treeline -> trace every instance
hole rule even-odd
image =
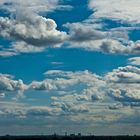
[[[2,136],[1,135],[0,140],[140,140],[140,136]]]

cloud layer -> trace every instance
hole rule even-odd
[[[140,23],[140,10],[139,12],[140,6],[140,2],[136,0],[121,0],[117,1],[113,0],[103,0],[105,1],[99,0],[90,0],[89,5],[90,8],[94,11],[93,16],[97,18],[104,18],[113,20],[117,20],[120,21],[120,20],[127,23],[138,24]]]
[[[19,0],[21,1],[17,0],[1,0],[0,3],[1,8],[5,9],[11,12],[11,13],[15,13],[18,11],[16,10],[25,9],[32,12],[42,12],[51,11],[55,9],[56,9],[57,6],[59,1],[57,0],[52,0],[54,1],[48,0],[29,0],[31,1],[25,0],[23,1]]]
[[[6,117],[11,115],[17,118],[30,118],[31,116],[35,118],[39,118],[54,117],[59,116],[63,117],[67,115],[70,117],[66,118],[73,122],[81,122],[84,118],[84,122],[109,122],[114,122],[123,119],[124,115],[131,118],[140,106],[140,90],[139,86],[140,78],[139,80],[140,74],[140,70],[138,67],[130,66],[125,67],[120,67],[108,73],[104,76],[99,76],[86,70],[87,71],[80,71],[76,72],[55,70],[47,71],[45,74],[45,79],[41,81],[33,81],[28,85],[23,84],[22,80],[13,80],[13,77],[11,75],[1,74],[0,85],[1,99],[5,100],[10,93],[17,92],[18,94],[18,99],[16,95],[17,100],[21,100],[21,96],[27,96],[24,92],[28,92],[29,95],[31,91],[36,92],[43,92],[46,94],[53,94],[50,98],[51,101],[50,104],[39,106],[33,105],[28,108],[28,104],[24,104],[17,107],[16,105],[14,108],[9,108],[9,106],[5,106],[6,102],[1,108],[1,116],[5,115]]]

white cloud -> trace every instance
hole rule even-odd
[[[44,93],[48,94],[51,93],[52,95],[50,104],[39,106],[34,105],[30,106],[28,104],[24,105],[1,105],[0,109],[1,113],[0,117],[5,116],[13,116],[14,118],[18,118],[27,119],[31,117],[35,119],[39,119],[43,118],[45,119],[49,117],[53,118],[57,116],[65,119],[65,116],[68,116],[67,119],[68,122],[83,122],[87,123],[96,122],[113,122],[124,118],[124,115],[128,117],[132,117],[137,107],[139,107],[140,97],[139,79],[140,72],[139,68],[130,66],[121,67],[112,71],[108,73],[104,76],[99,76],[88,71],[81,71],[73,72],[69,71],[53,70],[47,71],[45,74],[46,78],[41,81],[33,81],[32,84],[19,86],[19,80],[13,80],[13,77],[10,75],[1,75],[1,86],[0,92],[2,96],[1,99],[3,98],[4,93],[11,92],[19,90],[27,90],[29,95],[32,90],[37,91],[45,91]],[[133,105],[133,108],[129,107]]]
[[[98,76],[87,71],[81,72],[68,72],[56,70],[46,72],[46,79],[42,81],[34,81],[29,85],[29,89],[34,90],[44,90],[48,92],[51,92],[56,93],[60,96],[56,97],[52,97],[53,102],[60,102],[64,103],[69,102],[77,104],[77,103],[82,102],[92,102],[101,101],[106,102],[107,98],[112,98],[116,101],[122,102],[123,104],[127,105],[135,105],[139,102],[140,96],[140,92],[139,94],[140,88],[139,89],[140,77],[140,69],[136,67],[131,66],[128,66],[124,67],[119,67],[118,69],[114,69],[113,71],[108,73],[103,77]]]
[[[17,92],[18,96],[21,96],[24,91],[27,87],[26,86],[23,82],[23,81],[19,79],[20,80],[13,80],[13,76],[5,74],[0,74],[0,93],[2,93],[6,95],[8,92]]]
[[[27,116],[38,117],[42,116],[43,118],[49,116],[53,116],[60,115],[62,112],[61,108],[53,108],[46,106],[31,106],[33,107],[29,107],[27,110],[26,114]]]
[[[45,79],[41,81],[32,81],[29,85],[25,85],[22,80],[16,80],[10,75],[0,74],[0,99],[4,99],[7,95],[16,92],[20,97],[26,89],[29,95],[31,91],[44,91],[45,94],[52,93],[51,101],[51,105],[45,106],[35,106],[16,104],[0,105],[0,117],[6,116],[10,116],[18,118],[45,118],[49,116],[52,118],[58,116],[62,118],[76,122],[112,122],[124,118],[124,116],[131,117],[135,112],[135,107],[140,107],[140,89],[139,85],[140,81],[140,72],[139,68],[130,66],[125,67],[121,67],[110,72],[103,76],[97,75],[88,71],[79,71],[75,72],[69,71],[52,70],[45,73]],[[104,53],[119,54],[140,54],[140,41],[133,42],[128,40],[129,38],[127,32],[115,30],[102,30],[102,26],[95,21],[67,24],[64,26],[70,29],[69,35],[68,33],[57,30],[57,25],[54,20],[45,18],[34,13],[35,12],[50,11],[54,9],[58,1],[47,1],[43,0],[27,1],[22,1],[14,0],[14,2],[10,0],[8,1],[0,1],[1,4],[5,3],[5,8],[12,12],[22,10],[18,13],[16,13],[16,19],[5,18],[1,17],[0,20],[0,32],[1,36],[13,40],[11,47],[6,49],[2,47],[0,52],[0,56],[10,56],[22,53],[35,52],[39,52],[44,50],[49,47],[53,47],[66,41],[71,45],[68,47],[77,47],[92,51],[100,51]],[[112,13],[108,17],[104,16],[107,18],[133,23],[135,19],[132,12],[131,19],[125,18],[123,14],[127,14],[119,9],[122,14],[121,16],[116,18],[113,9],[111,8]],[[101,9],[99,5],[95,5],[97,9],[93,15],[96,17],[102,17],[102,15],[107,8]],[[130,58],[131,64],[138,63],[139,58]],[[107,5],[108,1],[97,1],[95,0],[96,4]],[[27,11],[23,11],[24,7],[26,7]],[[128,5],[131,4],[129,0]],[[114,6],[116,3],[114,0]],[[132,108],[128,106],[134,106]]]
[[[133,29],[139,29],[139,26],[138,28],[136,24],[135,27],[131,27],[134,25],[130,25],[130,28],[124,26],[122,30],[121,27],[117,29],[117,28],[110,29],[106,24],[108,24],[101,19],[104,18],[108,18],[106,19],[117,20],[132,23],[140,23],[139,18],[140,13],[138,9],[140,8],[139,5],[140,5],[138,1],[133,2],[135,1],[130,0],[126,1],[127,0],[120,0],[120,2],[113,0],[104,0],[106,1],[98,0],[90,0],[89,3],[89,8],[93,9],[93,14],[87,19],[81,22],[73,23],[68,23],[64,25],[65,27],[69,28],[70,42],[70,44],[66,47],[71,48],[81,48],[85,50],[92,51],[97,51],[110,54],[120,54],[125,55],[136,54],[140,54],[140,42],[139,40],[135,41],[130,40],[129,37],[128,31]]]
[[[11,50],[17,54],[22,53],[26,53],[37,52],[41,52],[46,48],[42,47],[37,47],[33,45],[27,44],[26,42],[22,41],[18,42],[14,42],[11,47]]]
[[[67,27],[70,31],[69,32],[69,45],[66,47],[71,48],[81,48],[85,50],[92,51],[97,51],[110,54],[121,54],[125,55],[134,54],[139,54],[140,52],[139,50],[140,46],[140,42],[138,39],[136,42],[129,40],[128,32],[123,30],[122,31],[118,30],[108,30],[104,31],[100,29],[96,29],[94,26],[94,24],[91,24],[84,22],[80,23],[68,23],[63,26]]]
[[[70,39],[71,41],[82,42],[94,40],[99,40],[103,39],[107,36],[108,36],[106,32],[101,31],[97,30],[94,28],[94,24],[92,25],[88,25],[80,23],[68,23],[64,25],[66,27],[70,29],[69,35],[70,33]]]
[[[41,16],[36,15],[28,13],[24,13],[24,14],[20,16],[23,17],[17,20],[6,18],[1,17],[0,20],[0,35],[7,38],[14,39],[21,41],[25,41],[26,43],[31,44],[37,46],[46,46],[58,44],[63,42],[67,37],[66,33],[65,32],[61,32],[56,29],[57,26],[54,20],[50,19],[47,19]]]
[[[116,20],[129,23],[135,24],[139,24],[140,22],[140,1],[136,0],[117,0],[119,1],[113,0],[103,0],[105,1],[99,0],[90,0],[89,5],[89,6],[94,12],[92,16],[96,18],[104,18],[114,20]]]
[[[50,0],[27,0],[21,1],[23,0],[1,0],[0,2],[0,6],[4,9],[6,9],[11,12],[14,13],[12,12],[16,13],[18,11],[16,10],[25,9],[32,12],[46,12],[50,11],[55,10],[58,5],[59,0],[52,0],[54,1]]]
[[[0,98],[5,98],[5,93],[0,93]]]
[[[57,30],[57,25],[54,20],[45,18],[36,14],[31,13],[27,11],[27,12],[24,11],[23,13],[22,11],[17,19],[11,19],[6,17],[0,17],[0,35],[1,37],[9,39],[11,42],[12,40],[11,47],[10,45],[7,49],[5,46],[2,46],[0,52],[0,56],[5,57],[11,56],[18,55],[22,53],[26,53],[41,52],[50,47],[58,47],[68,39],[68,37],[67,33]]]
[[[95,51],[104,53],[109,54],[118,54],[125,55],[136,54],[140,54],[140,41],[132,42],[134,41],[128,41],[126,45],[126,43],[122,43],[121,41],[116,40],[112,38],[107,38],[99,40],[94,40],[82,42],[83,41],[79,42],[72,42],[66,47],[71,48],[79,48],[90,51]]]
[[[42,81],[34,81],[30,84],[29,88],[31,89],[38,90],[55,91],[56,92],[60,91],[66,94],[68,93],[75,94],[76,94],[76,96],[75,98],[81,99],[85,96],[90,100],[97,98],[96,99],[96,100],[102,98],[103,95],[102,95],[101,89],[105,86],[105,82],[103,81],[101,77],[91,73],[88,71],[70,72],[71,71],[66,72],[64,71],[60,71],[54,70],[56,71],[49,71],[45,73],[46,77],[46,79]],[[84,96],[82,97],[77,94],[81,94]],[[102,97],[97,97],[100,96]],[[100,91],[101,93],[99,93]]]
[[[4,49],[0,51],[0,57],[9,57],[14,56],[19,54],[14,51],[12,50],[7,49],[9,50],[6,49]]]
[[[44,50],[49,47],[58,47],[58,45],[62,45],[66,42],[69,44],[68,47],[76,48],[80,48],[91,51],[100,51],[104,53],[119,54],[139,54],[140,41],[139,40],[135,42],[128,40],[129,38],[127,32],[118,30],[108,30],[104,31],[102,30],[104,25],[96,17],[108,14],[112,17],[116,14],[115,11],[120,11],[121,15],[116,18],[126,19],[123,17],[128,15],[134,18],[134,12],[130,12],[131,14],[129,15],[128,10],[129,12],[130,6],[134,10],[133,6],[138,5],[139,2],[133,2],[129,0],[126,7],[126,0],[121,0],[120,3],[113,0],[107,1],[94,1],[90,0],[89,7],[93,9],[94,13],[93,14],[94,16],[86,20],[81,23],[71,23],[73,24],[68,23],[63,26],[69,28],[69,35],[65,32],[59,31],[56,29],[57,25],[54,20],[45,18],[36,14],[35,10],[39,12],[48,8],[49,6],[48,11],[53,10],[58,6],[59,0],[52,1],[48,0],[43,0],[39,1],[37,0],[29,2],[24,0],[24,2],[15,0],[14,1],[8,0],[6,1],[0,1],[1,6],[9,9],[9,10],[13,8],[19,11],[16,14],[16,19],[3,18],[2,16],[0,19],[0,26],[1,36],[5,38],[9,38],[18,42],[13,43],[11,47],[7,49],[2,49],[0,52],[0,56],[4,57],[9,56],[17,55],[21,53],[36,52],[40,52]],[[109,7],[110,3],[113,3],[110,8],[102,8],[105,7]],[[138,12],[135,8],[135,13]],[[42,5],[44,8],[43,10]],[[135,7],[136,8],[139,6]]]
[[[11,46],[9,48],[5,48],[4,46],[1,47],[0,54],[1,57],[9,57],[19,55],[22,53],[32,53],[41,52],[45,50],[45,48],[43,47],[37,47],[33,45],[29,44],[25,43],[27,42],[22,41],[19,41],[11,43]]]
[[[45,73],[46,77],[44,80],[40,81],[32,81],[29,85],[25,85],[22,80],[13,80],[13,76],[12,78],[11,75],[0,74],[0,89],[1,97],[5,97],[8,94],[12,92],[17,92],[17,97],[23,96],[23,92],[26,90],[27,91],[44,91],[48,94],[49,93],[54,93],[58,95],[56,97],[52,95],[53,97],[51,98],[53,102],[68,103],[73,103],[78,105],[81,102],[94,102],[92,103],[100,102],[104,101],[103,102],[107,103],[107,101],[110,97],[114,99],[114,101],[118,101],[121,102],[126,105],[139,105],[136,103],[138,103],[140,99],[140,95],[139,91],[140,91],[139,85],[140,81],[140,72],[139,68],[131,66],[128,66],[124,67],[119,67],[118,69],[114,69],[113,71],[108,73],[103,77],[101,77],[92,73],[88,71],[81,71],[77,72],[53,70],[49,71]]]
[[[140,66],[140,57],[133,57],[128,59],[128,63],[132,65]]]
[[[109,29],[103,30],[103,26],[105,26],[101,21],[91,17],[88,19],[80,23],[68,23],[63,25],[69,29],[69,33],[57,30],[57,25],[54,20],[50,19],[40,16],[32,11],[28,10],[26,11],[19,7],[20,11],[16,13],[16,19],[12,19],[1,17],[0,20],[0,34],[2,37],[11,39],[12,41],[16,41],[18,42],[13,42],[11,48],[5,48],[0,51],[0,56],[4,57],[9,56],[17,55],[21,53],[36,52],[40,52],[44,50],[49,47],[59,47],[63,46],[70,48],[81,48],[90,51],[97,51],[110,54],[121,54],[125,55],[134,54],[140,54],[140,40],[134,41],[129,40],[129,36],[126,30],[114,29],[116,30]],[[92,4],[95,3],[100,5],[108,4],[108,1],[103,2],[91,1],[89,5],[92,7]],[[35,1],[34,5],[38,4],[39,1]],[[23,6],[26,4],[21,2],[19,3]],[[6,5],[11,5],[8,1]],[[97,9],[93,15],[99,10]],[[65,43],[69,45],[62,45]],[[19,4],[16,0],[15,3]],[[58,2],[51,3],[49,4],[53,4]],[[26,6],[28,7],[28,2]],[[41,1],[41,3],[45,1]],[[107,8],[102,8],[105,9]]]
[[[114,70],[106,75],[107,81],[109,81],[117,83],[139,83],[140,81],[140,69],[136,67],[131,66],[127,66],[125,67],[119,67],[119,68]]]
[[[49,116],[53,116],[60,115],[62,112],[61,108],[52,107],[44,106],[30,106],[26,104],[19,103],[7,102],[0,102],[0,110],[2,113],[1,112],[0,117],[6,116],[7,118],[8,116],[11,117],[12,115],[13,119],[19,118],[23,119],[31,117],[32,118],[39,118],[43,117],[44,118]]]
[[[54,1],[48,0],[35,0],[31,1],[25,0],[26,1],[12,0],[1,0],[0,3],[0,8],[8,10],[13,16],[7,17],[0,17],[0,36],[4,38],[10,39],[10,41],[12,41],[10,48],[5,48],[5,46],[3,46],[3,48],[0,52],[0,56],[5,57],[11,56],[18,55],[21,53],[41,52],[42,51],[49,47],[57,47],[67,39],[67,34],[56,29],[57,25],[53,19],[48,19],[39,15],[40,13],[45,12],[49,12],[59,8],[66,9],[71,7],[67,5],[61,5],[59,0],[52,0]]]
[[[139,101],[140,103],[140,89],[139,85],[140,81],[140,69],[136,67],[131,66],[128,66],[124,67],[119,67],[119,68],[114,70],[106,75],[105,78],[108,84],[108,91],[109,95],[117,101],[121,102],[125,105],[129,105],[136,106],[136,105],[138,106]]]

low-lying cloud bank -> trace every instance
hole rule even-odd
[[[96,122],[106,121],[108,122],[117,120],[123,118],[123,115],[130,116],[132,117],[134,112],[140,107],[140,89],[139,85],[140,81],[140,70],[138,67],[131,66],[121,67],[110,72],[103,76],[99,76],[86,70],[87,71],[79,71],[75,72],[67,71],[53,70],[45,72],[45,79],[41,81],[33,81],[29,84],[24,84],[22,80],[14,80],[13,76],[5,74],[0,74],[0,94],[1,100],[5,101],[5,99],[9,98],[9,95],[15,95],[11,98],[19,102],[22,99],[23,95],[26,100],[26,94],[23,93],[27,92],[29,95],[31,91],[36,92],[42,91],[46,94],[52,94],[51,101],[50,105],[40,106],[35,106],[27,107],[30,105],[23,105],[20,107],[14,106],[14,108],[7,106],[1,106],[1,116],[6,115],[15,114],[15,117],[25,118],[30,116],[39,117],[60,116],[64,117],[66,115],[70,115],[69,119],[72,121],[81,121],[85,116],[85,121],[98,121]],[[100,116],[97,120],[96,116]],[[93,116],[93,118],[90,117]]]

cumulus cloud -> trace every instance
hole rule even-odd
[[[114,2],[113,0],[109,2],[107,1],[102,2],[102,1],[89,1],[89,7],[95,11],[92,16],[88,19],[80,23],[71,23],[73,24],[68,23],[63,26],[69,28],[69,36],[66,32],[58,31],[57,29],[57,25],[54,20],[45,18],[36,14],[41,11],[41,9],[47,12],[55,9],[58,5],[59,1],[58,0],[52,1],[48,0],[44,0],[31,2],[23,1],[25,2],[14,0],[15,1],[8,0],[6,1],[1,1],[0,3],[1,7],[6,8],[12,11],[16,11],[16,19],[12,19],[1,17],[0,20],[0,28],[1,36],[5,38],[9,38],[18,42],[14,42],[10,48],[6,49],[5,48],[0,51],[0,56],[12,56],[17,55],[21,53],[36,52],[40,52],[44,50],[49,47],[58,47],[58,45],[63,43],[68,42],[68,47],[81,48],[92,51],[100,51],[104,53],[119,54],[139,54],[139,41],[134,42],[128,40],[128,35],[126,32],[118,30],[109,30],[103,31],[101,26],[101,22],[97,21],[97,17],[102,17],[102,15],[106,16],[106,14],[111,14],[107,18],[115,16],[117,10],[117,13],[121,13],[121,16],[116,16],[118,18],[125,19],[124,16],[130,16],[129,12],[130,6],[131,5],[133,10],[134,10],[134,6],[139,4],[133,2],[129,0],[128,5],[124,5],[125,1],[124,0],[119,3]],[[113,7],[108,10],[105,10],[109,8],[101,8],[104,6],[110,7],[109,4],[113,2],[113,6],[117,7],[115,11]],[[130,12],[131,14],[131,18],[137,17],[132,15],[137,12]],[[119,7],[116,6],[122,3]],[[121,8],[123,6],[126,8]]]
[[[94,24],[90,24],[85,21],[86,22],[76,23],[68,23],[63,26],[67,27],[70,31],[69,32],[69,45],[66,47],[73,48],[81,48],[85,50],[92,51],[97,51],[109,54],[121,54],[125,55],[134,54],[138,54],[140,53],[139,49],[140,45],[140,41],[138,40],[134,42],[134,41],[129,40],[129,37],[127,32],[126,31],[114,30],[108,30],[104,31],[103,29],[96,29],[98,28],[94,27]]]
[[[5,74],[0,74],[0,91],[1,95],[6,96],[4,95],[8,92],[17,92],[19,97],[21,94],[22,96],[22,94],[27,87],[26,86],[23,82],[23,81],[19,79],[20,80],[13,80],[13,76]]]
[[[128,59],[128,63],[132,65],[140,66],[140,57],[133,57]]]
[[[121,89],[111,89],[110,92],[110,96],[114,98],[116,100],[122,102],[127,102],[129,106],[130,105],[132,104],[130,103],[139,102],[140,102],[140,94],[139,90],[132,88],[123,89],[119,88]]]
[[[118,69],[114,69],[113,71],[108,73],[103,77],[99,76],[88,71],[81,71],[77,72],[65,71],[55,70],[47,71],[45,74],[46,78],[44,80],[40,81],[32,81],[29,85],[25,85],[22,80],[13,80],[13,77],[10,75],[1,74],[0,77],[0,88],[1,98],[3,98],[8,94],[12,92],[17,92],[19,97],[20,96],[21,96],[25,90],[30,91],[44,91],[47,93],[54,93],[58,95],[56,97],[52,95],[52,101],[59,104],[60,105],[68,103],[76,105],[80,104],[83,102],[87,103],[90,102],[96,103],[97,102],[102,102],[102,101],[107,103],[107,98],[111,98],[122,103],[126,105],[137,105],[137,107],[140,100],[140,95],[139,91],[140,91],[139,85],[140,81],[140,72],[139,68],[131,66],[127,66],[125,67],[119,67]]]
[[[112,105],[111,106],[110,104],[109,109],[114,110],[123,108],[123,105],[121,103],[117,103]]]
[[[125,44],[117,40],[110,39],[102,41],[102,43],[100,47],[101,51],[105,52],[105,53],[120,54],[130,55],[131,54],[140,54],[140,48],[139,50],[140,46],[140,42],[139,40],[135,42],[131,41],[129,41],[126,43]]]
[[[27,44],[27,43],[23,41],[18,41],[20,42],[15,42],[12,44],[11,51],[15,52],[16,54],[20,53],[24,53],[37,52],[41,52],[45,49],[42,47],[37,47],[33,45],[29,44]]]
[[[14,42],[12,44],[10,48],[3,48],[0,52],[0,56],[4,57],[7,56],[12,56],[17,55],[21,53],[36,52],[40,52],[44,50],[49,47],[59,47],[64,46],[70,48],[81,48],[85,50],[92,51],[97,51],[105,53],[114,54],[123,54],[127,55],[132,54],[140,54],[140,40],[134,41],[129,40],[129,36],[127,31],[117,29],[113,30],[111,29],[107,29],[103,23],[94,16],[80,23],[68,23],[63,26],[69,29],[69,32],[60,31],[57,29],[57,25],[53,19],[48,19],[39,15],[29,8],[27,10],[23,10],[22,7],[26,7],[35,6],[40,4],[43,5],[45,1],[40,1],[36,0],[32,6],[33,3],[19,2],[15,0],[14,2],[9,1],[4,4],[4,2],[1,2],[1,5],[9,6],[13,7],[13,5],[21,5],[21,7],[19,6],[20,11],[16,13],[16,19],[11,19],[7,17],[6,18],[2,17],[0,19],[0,37],[7,38]],[[109,3],[106,1],[104,2],[90,1],[89,7],[94,7],[93,10],[98,4],[103,5]],[[47,1],[45,5],[57,5],[58,1],[53,2]],[[93,15],[97,13],[98,8]],[[101,9],[106,9],[105,7]],[[113,2],[113,4],[115,3],[117,2]],[[99,11],[101,10],[99,7]]]
[[[73,23],[68,23],[63,26],[67,27],[70,31],[69,32],[69,42],[70,44],[66,47],[73,48],[81,48],[85,50],[92,51],[97,51],[109,54],[120,54],[125,55],[136,54],[140,54],[139,48],[140,46],[139,40],[135,41],[130,40],[128,32],[129,28],[125,27],[124,28],[120,30],[120,28],[110,29],[106,25],[102,19],[102,17],[105,18],[113,20],[120,20],[131,23],[135,23],[138,18],[135,17],[138,17],[134,14],[139,14],[138,10],[135,10],[138,8],[139,10],[139,6],[135,6],[140,2],[135,2],[130,0],[126,2],[125,0],[124,0],[120,2],[119,3],[113,0],[107,1],[96,1],[90,0],[89,3],[89,8],[93,9],[93,14],[87,19],[81,22]],[[136,24],[135,27],[130,27],[132,31],[132,29],[139,29]],[[110,8],[103,8],[105,7],[112,7]],[[115,14],[117,13],[121,15],[121,16]],[[133,19],[135,18],[136,20]]]
[[[5,38],[15,39],[20,41],[24,41],[29,44],[35,45],[36,46],[40,46],[45,45],[43,46],[53,45],[63,42],[66,38],[66,34],[65,32],[61,32],[56,29],[57,26],[54,20],[50,19],[47,19],[41,16],[35,15],[31,15],[26,13],[26,15],[22,16],[22,18],[18,20],[12,20],[8,18],[5,18],[1,17],[0,20],[0,35]]]
[[[46,77],[46,79],[42,81],[34,81],[30,84],[29,88],[35,90],[43,90],[56,92],[60,91],[64,94],[70,93],[75,95],[73,96],[66,96],[66,98],[71,98],[71,97],[76,100],[95,100],[99,100],[103,98],[104,94],[102,91],[102,89],[105,85],[105,83],[102,79],[102,78],[96,75],[89,72],[90,71],[76,72],[55,71],[57,70],[53,71],[49,71],[45,73]]]
[[[130,0],[129,1],[121,0],[119,3],[113,0],[107,1],[107,0],[103,2],[101,1],[94,1],[90,0],[89,3],[89,7],[94,11],[92,15],[87,19],[81,22],[73,23],[68,23],[63,26],[69,28],[69,38],[67,47],[70,48],[81,48],[85,50],[92,51],[97,51],[109,54],[120,54],[125,55],[134,54],[138,54],[140,53],[139,49],[140,45],[139,40],[135,41],[131,41],[129,38],[128,29],[123,28],[123,30],[117,29],[108,29],[108,27],[104,24],[103,20],[98,18],[99,17],[110,19],[120,20],[131,23],[136,23],[136,21],[140,18],[135,18],[137,17],[135,14],[139,15],[139,11],[135,9],[139,9],[138,3],[137,1],[134,5],[134,2]],[[136,27],[138,26],[136,25],[134,26],[137,26],[132,28],[136,29],[140,29]],[[110,4],[111,2],[113,6],[110,9]],[[108,7],[106,8],[103,7]],[[130,10],[127,9],[132,9]],[[134,11],[132,12],[129,11]]]
[[[105,77],[108,84],[108,90],[109,96],[110,96],[116,100],[121,102],[126,105],[130,105],[134,106],[140,102],[140,90],[139,86],[140,80],[140,69],[136,67],[131,66],[127,66],[125,67],[121,67],[112,71],[113,72],[108,73]]]
[[[129,32],[128,34],[129,29],[140,29],[137,26],[128,28],[128,25],[127,27],[123,27],[123,29],[119,28],[109,28],[108,29],[109,25],[101,19],[104,18],[112,20],[121,20],[130,23],[134,23],[139,22],[137,17],[135,14],[139,15],[138,9],[139,9],[138,2],[135,2],[130,0],[128,1],[122,0],[119,2],[112,0],[107,1],[107,0],[103,1],[99,0],[99,1],[90,0],[89,3],[89,8],[93,9],[93,14],[87,19],[81,22],[73,23],[68,23],[63,26],[67,27],[70,30],[69,33],[70,38],[68,47],[71,48],[81,48],[85,50],[92,51],[97,51],[109,54],[120,54],[125,55],[136,54],[140,54],[140,42],[139,40],[133,41],[129,39]],[[106,7],[108,8],[103,8]],[[132,26],[134,25],[129,25]]]
[[[96,18],[104,18],[108,19],[121,21],[132,24],[139,24],[140,22],[140,10],[139,12],[140,6],[140,1],[134,0],[121,0],[117,1],[113,0],[103,0],[105,1],[99,0],[90,0],[89,4],[89,8],[91,8],[94,12],[92,16]]]
[[[71,23],[73,24],[68,23],[64,25],[66,27],[70,29],[70,34],[69,32],[70,36],[70,40],[73,41],[81,42],[93,40],[99,40],[105,38],[107,35],[107,33],[100,31],[95,29],[94,26],[87,26],[83,24],[79,23]]]
[[[43,91],[43,90],[48,93],[53,93],[57,94],[59,96],[55,96],[52,94],[51,101],[52,99],[51,106],[59,108],[61,108],[63,112],[63,114],[67,114],[71,115],[76,114],[90,112],[90,108],[89,107],[86,103],[94,103],[102,101],[104,98],[106,93],[101,89],[104,89],[105,85],[105,83],[101,77],[90,72],[86,70],[87,71],[80,71],[76,72],[66,71],[54,70],[50,70],[52,71],[48,71],[44,74],[46,75],[46,79],[42,81],[34,81],[29,85],[29,89],[32,90],[39,90]]]
[[[76,104],[80,102],[93,102],[99,101],[98,102],[102,101],[106,102],[106,98],[110,98],[109,97],[126,105],[131,105],[133,106],[137,104],[137,107],[140,97],[140,92],[139,94],[140,88],[139,89],[140,77],[140,72],[139,68],[131,66],[128,66],[124,67],[119,67],[118,69],[114,69],[113,71],[108,73],[103,77],[93,74],[87,71],[81,72],[68,72],[56,70],[52,71],[49,71],[45,73],[46,77],[46,79],[42,81],[34,81],[29,85],[29,89],[34,90],[44,90],[48,92],[52,92],[52,91],[58,94],[60,96],[55,97],[55,96],[50,99],[59,105],[61,104],[59,103],[68,103],[68,102]]]
[[[11,116],[17,118],[47,118],[49,116],[51,118],[58,116],[62,118],[76,122],[112,122],[124,118],[124,116],[131,117],[131,115],[135,114],[135,108],[140,106],[140,86],[139,88],[140,80],[140,70],[138,67],[130,66],[120,67],[102,76],[97,75],[88,71],[89,70],[75,72],[69,71],[51,70],[44,73],[45,77],[42,81],[33,81],[27,85],[21,80],[16,80],[13,76],[5,74],[0,74],[0,99],[2,100],[12,93],[17,93],[16,97],[22,96],[24,91],[26,90],[28,94],[38,93],[43,90],[43,94],[47,94],[52,95],[51,99],[51,103],[45,103],[45,106],[39,106],[24,104],[14,104],[4,103],[4,106],[0,101],[0,117],[7,116]],[[10,47],[0,47],[0,56],[13,56],[21,53],[36,52],[40,52],[49,47],[56,47],[66,42],[71,47],[81,48],[92,51],[99,51],[104,53],[119,54],[140,54],[140,41],[130,41],[127,32],[118,29],[112,30],[103,27],[104,25],[95,20],[99,17],[125,21],[125,22],[134,23],[134,19],[139,24],[138,18],[134,17],[134,13],[129,14],[127,10],[116,7],[116,11],[111,7],[109,13],[110,15],[106,16],[107,10],[109,8],[102,8],[97,4],[105,5],[110,4],[106,1],[94,1],[95,5],[90,5],[91,8],[96,9],[90,19],[81,23],[68,23],[63,25],[69,29],[68,33],[58,30],[57,25],[53,19],[48,19],[37,14],[40,12],[54,10],[57,6],[58,0],[53,1],[49,0],[22,1],[14,0],[1,0],[0,4],[2,7],[15,14],[15,18],[8,18],[0,17],[0,33],[1,37],[10,39],[12,42]],[[129,58],[129,62],[133,65],[138,64],[139,58]],[[118,9],[122,16],[115,15]],[[116,2],[112,0],[113,8]],[[127,6],[131,4],[130,0]],[[120,2],[126,2],[124,0]]]
[[[11,56],[18,55],[22,53],[26,53],[41,52],[50,47],[58,47],[63,43],[68,39],[68,37],[67,33],[63,32],[57,30],[57,25],[54,20],[45,18],[46,17],[39,16],[39,15],[27,12],[21,12],[17,19],[11,19],[7,17],[0,17],[0,36],[8,39],[13,42],[11,44],[8,48],[2,46],[0,52],[0,56],[5,57]]]
[[[103,76],[99,76],[86,70],[87,71],[76,71],[78,72],[55,70],[51,70],[44,73],[45,79],[41,81],[34,81],[27,85],[22,83],[22,87],[18,80],[13,80],[14,76],[1,74],[0,91],[0,98],[3,99],[9,92],[13,92],[27,90],[29,95],[33,91],[44,91],[45,94],[51,94],[51,100],[50,104],[45,105],[41,106],[17,105],[12,106],[6,105],[2,105],[0,108],[1,113],[0,117],[4,115],[6,116],[11,115],[16,118],[43,118],[50,117],[52,118],[58,116],[63,118],[67,115],[70,116],[66,119],[73,122],[79,122],[83,121],[88,122],[110,122],[118,120],[124,117],[122,115],[131,116],[135,112],[135,108],[139,107],[140,97],[139,78],[140,72],[139,68],[131,66],[124,67],[120,67],[108,73]]]
[[[136,55],[140,54],[139,47],[140,49],[140,44],[139,46],[140,41],[132,42],[134,41],[128,41],[127,44],[125,44],[119,41],[112,38],[103,38],[105,39],[98,40],[94,40],[86,42],[87,41],[83,42],[82,41],[80,42],[74,42],[71,43],[66,47],[71,48],[79,48],[90,51],[94,51],[101,52],[107,54],[116,54],[127,55],[134,54]]]
[[[2,38],[6,38],[13,42],[12,43],[11,47],[10,45],[9,48],[5,48],[5,46],[3,46],[3,48],[0,52],[0,56],[4,57],[17,55],[21,53],[36,52],[40,52],[44,50],[49,47],[57,47],[66,40],[67,40],[68,36],[65,32],[57,30],[57,25],[53,19],[48,19],[39,15],[41,11],[42,12],[49,12],[56,9],[60,7],[67,8],[69,7],[66,5],[59,5],[59,0],[53,0],[55,1],[47,0],[40,0],[30,1],[30,2],[26,0],[24,1],[12,0],[0,1],[0,8],[8,10],[10,13],[14,15],[11,19],[11,17],[0,17],[0,35]]]
[[[16,118],[22,118],[22,119],[31,117],[32,118],[38,118],[42,117],[45,118],[50,116],[54,116],[62,114],[62,112],[61,108],[52,107],[46,106],[30,106],[26,104],[19,103],[7,102],[2,102],[0,103],[1,105],[0,110],[2,113],[1,112],[0,117],[6,116],[7,118],[7,116],[11,117],[12,115],[13,119]]]
[[[40,52],[45,50],[46,48],[51,47],[59,47],[59,45],[65,41],[68,37],[67,33],[57,30],[57,25],[53,19],[48,19],[39,15],[40,13],[53,11],[60,8],[63,9],[71,8],[71,6],[67,5],[61,5],[63,1],[55,0],[54,1],[48,0],[42,0],[44,1],[36,0],[32,1],[24,0],[26,1],[12,0],[1,0],[0,3],[0,8],[8,11],[12,15],[9,17],[0,17],[0,36],[3,38],[9,39],[12,43],[10,44],[8,48],[4,46],[3,47],[0,51],[0,56],[2,57],[6,57],[18,55],[22,53],[27,53]]]
[[[113,70],[113,72],[111,72],[106,75],[107,81],[110,81],[116,83],[139,83],[140,81],[140,69],[136,67],[131,66],[127,66],[125,67],[120,67],[117,69]]]
[[[41,52],[46,49],[43,47],[37,47],[33,45],[29,44],[25,43],[27,42],[21,41],[16,41],[18,42],[14,42],[10,45],[12,46],[8,48],[3,47],[5,46],[1,47],[0,54],[1,57],[9,57],[19,55],[22,53],[34,53]]]
[[[52,106],[58,107],[61,108],[64,114],[70,114],[68,115],[72,114],[75,114],[89,112],[89,111],[86,105],[77,104],[70,102],[55,102],[51,104],[53,105]]]

